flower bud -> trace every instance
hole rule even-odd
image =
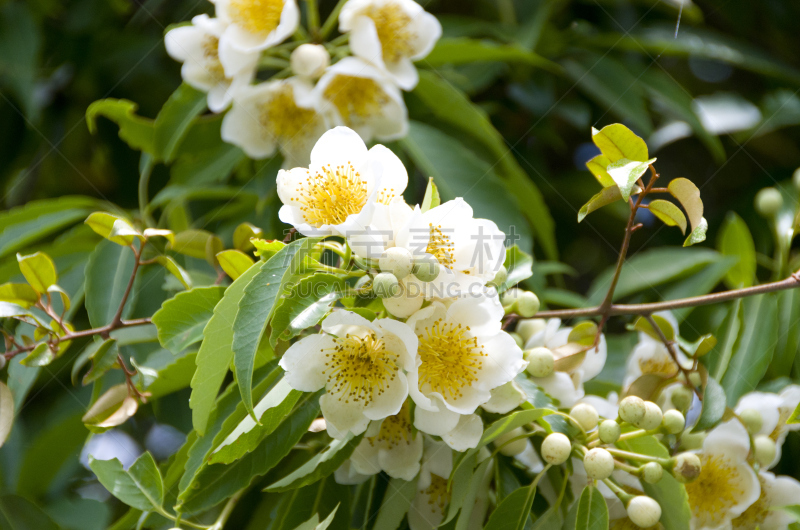
[[[412,271],[415,277],[421,281],[428,282],[435,280],[438,276],[440,271],[440,265],[437,259],[432,254],[426,253],[416,257],[414,261]]]
[[[680,441],[683,449],[687,450],[700,449],[702,446],[706,436],[706,433],[702,432],[697,433],[685,432],[681,435]]]
[[[663,475],[663,467],[659,463],[655,462],[649,462],[642,467],[641,476],[644,481],[650,484],[654,484],[658,483],[661,479]]]
[[[355,291],[356,290],[360,290],[365,288],[372,280],[372,278],[368,275],[364,275],[358,279],[354,286]]]
[[[675,456],[675,464],[673,470],[673,474],[678,481],[684,483],[689,483],[695,480],[701,473],[701,462],[698,456],[693,453],[684,452]]]
[[[523,291],[517,300],[517,311],[519,315],[525,318],[533,317],[539,310],[540,306],[540,302],[537,296],[533,292],[527,291]]]
[[[510,332],[509,334],[514,340],[516,344],[519,348],[522,348],[523,344],[523,340],[522,339],[518,334],[514,332]]]
[[[497,288],[501,287],[508,278],[508,272],[505,266],[501,266],[495,276],[491,281],[486,284]]]
[[[783,205],[783,198],[781,194],[776,188],[770,187],[762,189],[758,192],[755,198],[755,208],[760,215],[766,218],[770,218],[777,214]]]
[[[676,409],[680,411],[685,411],[691,406],[693,398],[692,395],[692,391],[684,386],[680,386],[674,390],[671,395],[671,400]]]
[[[752,409],[746,409],[740,412],[738,416],[742,424],[743,424],[750,434],[757,434],[761,429],[763,425],[763,418],[759,411]]]
[[[769,466],[774,460],[777,454],[777,448],[776,444],[769,436],[763,435],[759,435],[754,438],[754,449],[755,459],[758,464],[764,467]]]
[[[662,424],[663,415],[661,410],[658,405],[650,401],[644,401],[645,409],[645,413],[642,419],[636,425],[640,428],[646,430],[651,430],[656,429]]]
[[[621,427],[615,420],[605,420],[600,424],[598,433],[600,441],[605,444],[612,444],[618,441],[621,434]]]
[[[628,396],[620,402],[618,415],[624,421],[631,424],[636,425],[644,418],[645,412],[645,404],[643,400],[636,396]]]
[[[683,431],[685,424],[685,419],[682,413],[676,410],[670,410],[664,413],[662,421],[662,425],[665,431],[670,434],[677,434]]]
[[[550,464],[557,465],[564,463],[569,457],[572,449],[570,439],[562,433],[552,433],[545,438],[541,446],[542,457]]]
[[[379,298],[390,298],[397,295],[400,290],[399,282],[396,276],[388,272],[383,272],[376,275],[373,280],[373,291]]]
[[[794,171],[793,176],[793,183],[796,189],[800,190],[800,168],[799,168]]]
[[[515,331],[522,337],[526,343],[532,336],[546,328],[546,319],[522,319],[518,321]]]
[[[330,63],[330,55],[324,46],[316,44],[302,44],[295,49],[291,54],[290,63],[291,67],[295,74],[303,77],[315,79],[321,76]]]
[[[588,477],[595,480],[601,480],[610,477],[614,469],[615,465],[613,457],[606,449],[600,448],[594,448],[586,453],[583,461],[585,470]]]
[[[527,447],[527,439],[523,438],[507,443],[514,438],[524,435],[526,432],[523,428],[518,427],[497,437],[493,442],[494,446],[499,448],[500,453],[507,456],[515,456],[523,452]]]
[[[538,347],[524,351],[524,357],[529,363],[526,369],[529,374],[535,377],[546,377],[553,373],[555,360],[552,351],[544,347]]]
[[[384,251],[383,255],[379,258],[379,266],[382,272],[387,272],[391,273],[398,279],[402,279],[409,275],[412,271],[414,263],[413,257],[410,251],[402,247],[390,247]]]
[[[660,506],[657,501],[647,496],[634,496],[629,502],[627,508],[627,513],[630,520],[635,524],[641,528],[649,528],[657,524],[660,520],[662,511]]]
[[[523,291],[517,288],[511,288],[506,291],[503,295],[501,301],[503,307],[506,308],[512,305],[519,297]]]
[[[579,403],[572,407],[569,414],[582,428],[584,431],[589,432],[597,427],[599,419],[599,415],[594,407],[585,403]]]
[[[695,371],[690,373],[689,374],[688,378],[689,382],[693,385],[693,387],[697,388],[702,386],[702,377],[700,373]]]

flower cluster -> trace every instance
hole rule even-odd
[[[358,132],[364,141],[397,139],[407,134],[407,112],[401,91],[414,89],[419,79],[413,62],[427,56],[442,33],[437,19],[413,0],[348,0],[339,13],[340,37],[325,43],[317,28],[311,33],[312,40],[301,38],[282,44],[290,36],[299,35],[300,13],[296,0],[215,0],[216,19],[202,14],[193,18],[190,25],[177,27],[166,34],[165,43],[169,55],[183,63],[182,76],[186,83],[207,93],[210,111],[221,112],[233,105],[222,122],[222,140],[238,146],[251,158],[267,158],[280,149],[288,166],[307,164],[311,148],[322,133],[334,126],[345,125]],[[267,81],[253,83],[259,70],[273,72]]]

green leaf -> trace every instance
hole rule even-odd
[[[238,310],[233,327],[233,342],[234,364],[237,380],[244,405],[250,414],[254,416],[251,391],[252,377],[257,350],[275,309],[276,301],[284,292],[286,283],[299,275],[301,265],[312,247],[318,242],[320,238],[303,238],[284,247],[268,260],[260,265],[256,274],[244,289],[244,294],[238,305]]]
[[[206,427],[218,393],[233,359],[233,325],[239,302],[243,296],[245,287],[258,272],[259,267],[252,267],[227,288],[222,299],[217,305],[203,332],[205,337],[196,358],[197,368],[191,383],[192,391],[189,403],[192,413],[192,422],[195,429],[201,436],[206,434]]]
[[[529,486],[523,487],[516,490],[502,500],[490,517],[485,527],[485,530],[523,530],[530,524],[531,510],[536,491],[536,486],[532,484]]]
[[[96,460],[90,456],[89,465],[103,486],[114,496],[129,506],[145,511],[161,510],[164,496],[164,487],[162,477],[154,459],[149,452],[144,452],[130,467],[127,471],[123,469],[122,464],[116,458],[111,460]]]
[[[261,238],[263,235],[263,230],[260,228],[250,223],[245,222],[238,225],[235,230],[233,236],[233,242],[234,248],[245,253],[250,251],[255,247],[250,240],[254,238]]]
[[[259,402],[254,409],[259,421],[258,423],[249,416],[244,417],[232,432],[214,450],[207,461],[212,464],[220,463],[227,464],[234,462],[257,447],[264,438],[273,432],[278,425],[292,409],[302,394],[301,392],[293,390],[285,379],[280,379]]]
[[[23,359],[19,362],[26,367],[39,367],[48,365],[56,358],[56,354],[50,346],[46,343],[40,343]]]
[[[203,330],[211,317],[215,307],[224,295],[225,288],[221,286],[201,287],[179,293],[173,298],[164,302],[161,307],[152,317],[152,322],[157,326],[159,341],[163,346],[174,353],[178,354],[193,344],[203,339]]]
[[[428,183],[422,203],[421,210],[423,213],[441,204],[441,201],[439,193],[434,181],[433,177],[429,177]]]
[[[186,134],[194,119],[206,109],[206,93],[195,89],[183,82],[173,93],[164,105],[155,120],[153,134],[154,152],[158,154],[157,158],[168,163],[173,160],[176,150]]]
[[[728,271],[725,277],[725,282],[729,289],[735,289],[753,286],[757,267],[755,247],[752,236],[745,222],[734,212],[728,212],[721,228],[717,243],[717,249],[724,255],[733,256],[738,259],[738,263]]]
[[[17,305],[27,309],[38,302],[39,296],[35,290],[28,284],[14,283],[5,283],[0,286],[0,301]]]
[[[417,480],[408,481],[392,478],[389,482],[376,518],[374,528],[385,530],[397,530],[405,516],[408,512],[417,489]]]
[[[533,276],[533,257],[522,251],[516,244],[506,249],[506,255],[504,265],[507,271],[508,275],[506,280],[501,288],[500,292],[503,292],[509,288],[514,286]]]
[[[155,380],[145,386],[141,385],[141,390],[145,390],[151,394],[151,399],[158,398],[188,387],[196,369],[196,352],[185,352],[177,357],[167,350],[156,350],[143,363],[142,369],[150,369],[156,372]]]
[[[91,327],[103,327],[111,322],[121,303],[134,268],[135,256],[130,248],[122,247],[110,241],[101,241],[90,256],[85,271],[85,304]],[[121,318],[127,318],[133,306],[134,292],[130,294]]]
[[[0,447],[2,447],[9,435],[11,431],[15,414],[15,407],[13,395],[6,384],[0,381]]]
[[[144,236],[134,229],[128,221],[119,216],[104,212],[94,212],[86,219],[85,223],[97,234],[119,245],[126,246],[130,246],[136,238],[143,240]]]
[[[790,416],[787,420],[786,424],[800,424],[800,404],[798,404],[798,405]]]
[[[343,280],[331,274],[323,273],[318,273],[299,281],[291,293],[277,303],[271,323],[270,343],[274,348],[279,340],[287,341],[297,336],[304,330],[316,325],[330,309],[332,304],[344,293],[345,285]]]
[[[41,294],[47,293],[48,288],[57,283],[57,275],[55,265],[51,258],[42,252],[37,252],[30,255],[24,256],[18,253],[17,258],[20,270],[28,283],[35,291]]]
[[[777,333],[777,299],[773,293],[746,298],[743,303],[743,319],[744,325],[738,342],[734,350],[729,364],[720,382],[725,391],[728,407],[734,407],[742,395],[755,389],[765,373],[771,361],[775,348],[775,337]]]
[[[240,250],[226,250],[217,254],[216,257],[223,271],[234,280],[241,276],[248,269],[254,264],[254,260]]]
[[[156,157],[157,153],[154,144],[154,124],[153,120],[141,117],[136,114],[137,104],[128,100],[109,98],[93,102],[86,110],[86,120],[90,133],[95,134],[97,130],[96,120],[98,116],[103,116],[115,122],[119,127],[119,137],[135,150],[146,152]]]
[[[661,341],[660,337],[656,330],[652,327],[649,321],[644,317],[638,317],[629,329],[643,332],[655,339]],[[652,317],[668,341],[673,341],[675,338],[675,331],[670,322],[665,318],[658,315],[652,315]]]
[[[650,165],[657,160],[654,158],[643,162],[622,158],[617,161],[610,163],[607,168],[608,173],[617,185],[623,200],[628,201],[637,181],[649,170]]]
[[[702,432],[710,429],[720,422],[725,412],[727,406],[727,402],[725,392],[721,385],[712,377],[708,377],[705,389],[704,389],[701,413],[699,420],[691,432]]]
[[[778,332],[775,352],[769,372],[770,375],[780,376],[790,373],[800,347],[800,290],[795,289],[778,292]]]
[[[616,184],[607,171],[607,167],[611,162],[605,155],[598,155],[587,161],[586,166],[604,188],[616,186]]]
[[[421,61],[423,65],[434,67],[446,65],[455,65],[494,61],[513,63],[520,63],[552,70],[558,68],[554,63],[522,47],[511,45],[503,45],[487,40],[479,40],[460,37],[458,38],[443,38],[439,40],[434,48],[426,58]]]
[[[83,378],[82,384],[85,385],[96,380],[101,377],[117,362],[119,353],[116,340],[112,339],[108,339],[104,341],[99,341],[99,346],[95,349],[90,358],[92,359],[92,367]]]
[[[5,495],[0,498],[0,528],[11,530],[61,530],[45,512],[24,497],[13,495]]]
[[[681,210],[671,202],[659,199],[648,203],[649,211],[668,226],[678,226],[682,231],[685,234],[687,226],[687,222],[686,218]]]
[[[740,335],[743,323],[742,315],[743,305],[743,299],[736,299],[731,303],[729,312],[720,329],[719,334],[720,340],[715,348],[704,360],[708,368],[709,372],[717,381],[721,381],[729,364]]]
[[[322,522],[319,522],[319,515],[315,513],[309,520],[300,525],[295,528],[295,530],[324,530],[328,528],[332,522],[335,516],[338,509],[338,505]]]
[[[579,210],[577,218],[579,223],[589,214],[605,206],[623,199],[620,189],[614,184],[612,179],[612,185],[604,188],[596,194],[586,203]]]
[[[624,159],[631,161],[645,162],[649,159],[647,146],[644,140],[638,136],[625,126],[617,123],[604,127],[599,130],[592,128],[592,140],[609,162],[614,163]]]
[[[171,249],[181,254],[200,259],[204,259],[209,262],[212,266],[216,263],[216,255],[224,249],[223,244],[219,237],[207,231],[203,230],[192,229],[180,232],[175,235],[174,241],[170,246]]]
[[[265,492],[277,492],[293,490],[316,482],[323,479],[333,473],[343,462],[349,458],[362,439],[362,435],[356,436],[348,435],[345,439],[339,440],[334,439],[320,451],[306,462],[288,475],[264,489]]]
[[[494,463],[494,459],[486,458],[476,469],[474,475],[474,479],[467,482],[467,490],[461,503],[461,507],[456,524],[455,530],[466,530],[471,527],[472,513],[476,505],[476,500],[480,490],[484,490],[488,485],[486,481],[488,467]],[[456,490],[454,485],[453,491],[454,495]]]
[[[174,277],[178,279],[187,290],[192,288],[193,283],[189,275],[172,257],[164,255],[160,255],[156,257],[156,261],[167,269]]]
[[[602,495],[596,487],[590,485],[585,487],[578,502],[575,530],[607,530],[609,526],[609,521],[608,508],[605,500]]]
[[[688,179],[682,178],[675,178],[668,185],[668,190],[681,204],[687,213],[693,232],[703,225],[704,221],[703,215],[704,211],[704,206],[700,196],[700,192],[696,185]]]
[[[92,404],[81,420],[92,432],[103,432],[108,429],[122,424],[135,414],[138,409],[138,401],[129,395],[129,390],[126,384],[119,384],[110,388]]]

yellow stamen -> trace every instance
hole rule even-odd
[[[454,252],[454,245],[449,236],[442,231],[441,225],[435,226],[429,223],[430,233],[430,237],[426,252],[433,255],[442,266],[452,269],[455,263]]]
[[[381,44],[383,58],[386,63],[393,63],[403,58],[413,55],[414,51],[413,43],[416,36],[411,30],[412,18],[404,12],[398,2],[388,2],[380,6],[373,6],[364,13],[374,22],[378,38]]]
[[[770,507],[767,497],[767,493],[764,486],[764,481],[759,477],[761,484],[761,492],[758,500],[753,504],[744,512],[738,517],[732,520],[732,528],[738,530],[749,530],[758,528],[763,525],[767,518],[772,513]]]
[[[379,115],[382,107],[389,103],[390,99],[378,82],[369,78],[339,74],[333,78],[324,91],[324,98],[334,105],[345,123],[349,125],[362,123],[372,116]]]
[[[668,357],[659,355],[658,357],[653,357],[646,359],[640,359],[638,363],[642,374],[674,375],[676,373],[677,367],[673,360]]]
[[[207,72],[214,81],[219,82],[226,78],[223,67],[219,59],[218,48],[219,43],[218,38],[212,35],[206,35],[202,42],[202,47],[204,59],[204,67]]]
[[[447,479],[431,473],[431,484],[427,489],[423,490],[423,493],[428,496],[428,503],[433,510],[435,506],[439,507],[437,511],[443,511],[450,498],[450,493],[447,487]]]
[[[312,176],[309,171],[306,181],[296,191],[300,194],[300,198],[292,198],[292,202],[298,202],[304,217],[307,222],[317,227],[327,224],[342,224],[349,215],[360,212],[368,197],[368,192],[366,184],[350,162],[345,165],[333,167],[329,164]]]
[[[345,338],[334,338],[336,346],[325,353],[326,360],[324,372],[327,376],[327,385],[329,394],[337,396],[339,401],[358,403],[366,406],[385,392],[389,383],[395,379],[398,371],[397,356],[386,351],[384,342],[373,333],[361,337],[348,334]]]
[[[419,368],[419,386],[429,385],[430,389],[441,394],[448,400],[463,396],[462,389],[469,386],[477,379],[486,355],[477,342],[477,338],[471,335],[469,327],[447,323],[440,319],[425,329],[425,333],[419,336],[419,352],[422,363]]]
[[[274,93],[269,101],[263,104],[259,118],[262,130],[276,140],[283,144],[298,142],[317,131],[322,120],[316,110],[299,107],[296,103],[292,86],[285,85]]]
[[[378,443],[384,443],[390,447],[394,447],[402,443],[409,444],[411,440],[411,423],[410,410],[407,400],[397,415],[387,417],[383,421],[378,435],[368,439],[371,444]]]
[[[254,34],[265,36],[275,30],[279,24],[283,7],[283,0],[232,0],[230,3],[230,17],[233,23],[238,25],[247,31]]]
[[[699,454],[702,466],[700,476],[693,482],[686,484],[686,488],[693,513],[700,523],[710,526],[721,524],[727,514],[728,510],[737,504],[744,493],[742,485],[746,479],[733,461],[723,455],[717,455]]]

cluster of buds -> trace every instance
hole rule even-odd
[[[357,287],[366,288],[371,285],[373,294],[383,299],[392,298],[400,294],[401,288],[400,281],[412,274],[417,279],[422,282],[431,282],[438,277],[441,267],[436,257],[426,252],[415,256],[408,249],[401,247],[392,247],[387,249],[378,260],[355,257],[355,264],[368,272],[368,276],[362,277]]]

